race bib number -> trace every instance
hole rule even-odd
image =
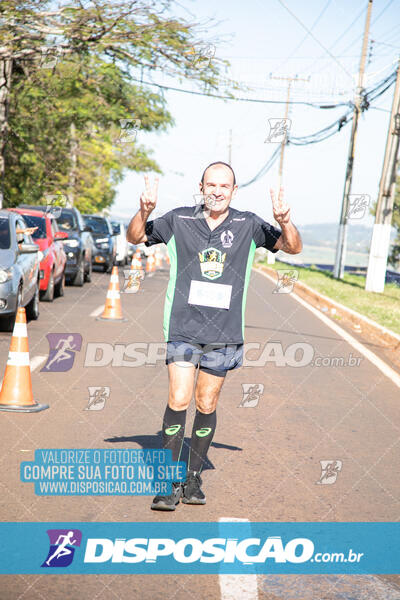
[[[223,284],[203,282],[203,281],[192,280],[190,288],[188,303],[198,305],[218,308],[229,309],[232,291],[232,286]]]

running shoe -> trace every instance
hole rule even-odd
[[[182,487],[180,483],[172,482],[172,494],[167,496],[157,495],[153,500],[151,507],[152,510],[172,511],[176,509],[176,505],[179,504],[180,499],[182,494]]]
[[[199,473],[194,471],[188,471],[186,481],[183,485],[183,491],[182,502],[188,504],[199,504],[204,505],[206,502],[206,498],[200,487],[202,484],[202,480]]]

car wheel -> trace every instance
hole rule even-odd
[[[79,265],[78,271],[73,280],[73,285],[76,286],[82,287],[84,283],[84,262],[83,258],[82,258]]]
[[[43,294],[41,299],[44,301],[49,302],[53,302],[54,298],[55,287],[54,280],[54,273],[52,270],[49,277],[48,285],[47,288]]]
[[[65,284],[65,272],[63,272],[62,276],[59,281],[55,286],[55,294],[57,297],[61,297],[64,296]]]
[[[88,270],[85,275],[85,281],[87,282],[91,282],[92,274],[92,264],[93,263],[89,262]]]
[[[15,315],[10,315],[12,316],[1,317],[0,320],[0,330],[6,332],[12,332],[15,322]]]
[[[18,290],[16,300],[16,306],[15,313],[8,316],[1,317],[0,322],[0,330],[7,332],[12,332],[14,327],[18,307],[22,306],[22,286],[20,283]]]
[[[112,262],[105,268],[105,272],[110,274],[112,272],[113,266],[113,262]]]
[[[37,320],[39,316],[39,282],[37,282],[37,284],[35,292],[33,297],[29,303],[26,308],[27,317],[32,320]]]

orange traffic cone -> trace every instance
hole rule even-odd
[[[153,254],[151,254],[147,257],[146,266],[146,273],[151,273],[155,271],[155,259]]]
[[[135,277],[139,277],[140,279],[144,279],[144,273],[142,265],[141,259],[134,255],[132,259],[130,270],[132,275],[133,275],[132,271],[133,272],[135,273]]]
[[[49,408],[47,404],[39,404],[33,398],[29,354],[25,309],[21,306],[17,312],[16,319],[11,340],[10,348],[4,378],[0,395],[0,410],[14,412],[37,412]]]
[[[154,257],[155,259],[155,269],[163,267],[162,266],[162,257],[160,253],[161,252],[156,252]]]
[[[167,251],[165,255],[165,260],[168,266],[169,264],[170,266],[170,259]]]
[[[115,265],[112,270],[109,287],[108,290],[104,310],[101,316],[97,317],[97,320],[110,320],[127,321],[127,319],[123,318],[121,304],[119,288],[118,268]]]

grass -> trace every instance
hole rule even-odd
[[[294,266],[292,267],[299,272],[298,279],[317,291],[354,310],[395,332],[400,335],[400,287],[394,283],[385,285],[383,294],[365,291],[365,277],[361,276],[345,274],[343,280],[336,280],[331,273],[319,270],[315,267],[305,268]],[[289,269],[288,265],[277,261],[274,265],[267,265],[267,261],[261,261],[261,264],[277,269]]]

